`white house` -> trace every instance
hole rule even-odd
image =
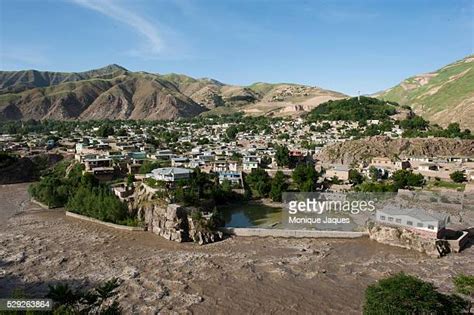
[[[241,185],[242,183],[242,174],[239,172],[220,172],[219,175],[219,183],[221,184],[226,180],[230,181],[232,185]]]
[[[246,172],[250,172],[254,169],[258,168],[260,162],[258,157],[253,155],[248,155],[243,157],[243,170]]]
[[[398,226],[412,230],[426,236],[441,238],[444,230],[449,220],[449,216],[444,214],[436,213],[430,213],[422,209],[412,208],[405,208],[389,205],[380,210],[376,210],[376,221],[382,224]]]
[[[190,178],[191,173],[193,173],[193,170],[184,168],[168,167],[164,167],[166,168],[159,168],[152,170],[153,171],[145,176],[148,178],[152,178],[156,180],[168,182],[174,182],[176,181]]]

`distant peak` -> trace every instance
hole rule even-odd
[[[101,69],[108,70],[109,70],[118,71],[116,70],[128,71],[127,69],[117,64],[110,64],[106,66]]]

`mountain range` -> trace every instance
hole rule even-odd
[[[32,70],[14,71],[0,71],[0,120],[53,119],[78,119],[82,120],[95,119],[173,119],[200,115],[242,112],[248,115],[297,116],[309,111],[325,101],[349,97],[342,93],[311,86],[286,83],[257,83],[247,86],[228,85],[212,79],[204,78],[198,79],[179,74],[158,74],[143,72],[133,72],[113,63],[103,68],[82,72],[52,72]],[[459,122],[461,127],[474,129],[474,54],[433,72],[410,77],[396,86],[374,95],[379,98],[411,106],[416,113],[433,122],[444,126],[452,122]]]
[[[39,119],[148,119],[173,119],[181,117],[192,117],[207,112],[215,114],[242,111],[248,114],[263,115],[286,115],[297,114],[308,110],[327,100],[348,97],[343,94],[315,87],[293,84],[278,84],[258,83],[248,86],[227,85],[212,79],[196,79],[188,76],[176,74],[154,74],[143,72],[133,72],[114,64],[98,69],[79,73],[45,72],[33,70],[0,72],[0,120]]]

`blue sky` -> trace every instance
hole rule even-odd
[[[292,82],[318,86],[355,95],[359,90],[363,93],[372,93],[392,86],[408,76],[437,69],[444,65],[474,53],[474,0],[355,0],[351,1],[269,0],[59,0],[0,0],[0,66],[2,70],[33,69],[59,71],[82,71],[116,63],[134,71],[162,73],[176,72],[196,77],[210,77],[226,83],[247,85],[256,82]]]

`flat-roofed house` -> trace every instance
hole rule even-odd
[[[87,171],[91,171],[96,168],[101,167],[112,167],[112,159],[109,157],[99,157],[93,156],[95,157],[89,157],[84,159],[83,161],[85,166],[85,170]]]
[[[242,183],[242,174],[239,172],[235,172],[228,171],[224,172],[220,172],[219,175],[219,183],[221,184],[226,180],[228,180],[231,184],[236,185],[241,185]]]
[[[174,167],[181,167],[185,166],[189,163],[189,159],[186,157],[174,157],[172,158],[171,159],[171,165]]]
[[[371,161],[371,165],[385,167],[392,167],[393,165],[393,163],[390,158],[384,157],[373,157]]]
[[[224,172],[229,170],[228,164],[226,160],[220,160],[222,159],[211,162],[212,167],[212,171],[215,172]]]
[[[248,155],[243,157],[243,170],[246,172],[250,172],[254,169],[257,169],[259,165],[260,161],[258,157],[254,155]]]
[[[335,165],[335,166],[327,170],[326,169],[325,177],[327,178],[331,178],[336,177],[341,180],[346,181],[349,179],[349,167],[345,165]]]
[[[157,150],[155,154],[152,155],[152,158],[159,160],[170,160],[174,155],[172,151],[167,149],[163,149],[165,150]]]
[[[147,179],[148,178],[152,178],[159,181],[171,182],[175,182],[179,180],[189,179],[191,175],[193,172],[193,170],[184,168],[168,167],[164,167],[166,168],[158,168],[151,171],[153,172],[146,174]]]
[[[426,210],[417,208],[406,208],[390,205],[376,211],[376,222],[383,224],[394,226],[399,226],[413,231],[423,236],[431,238],[442,238],[447,224],[450,220],[448,215],[432,212],[427,212]]]

